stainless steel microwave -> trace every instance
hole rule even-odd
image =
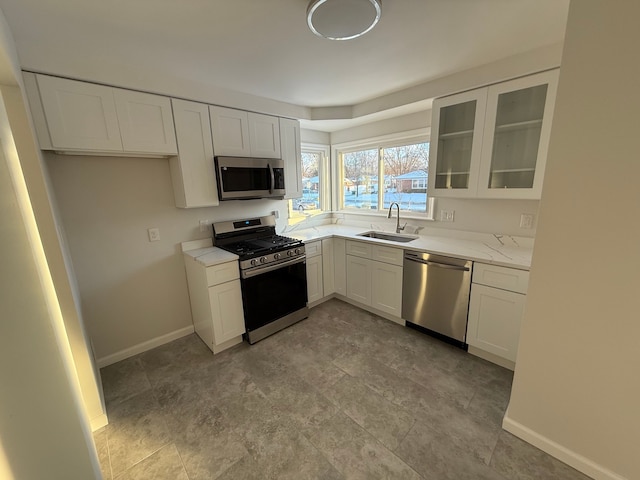
[[[214,157],[219,200],[266,198],[283,198],[285,193],[284,174],[284,161],[280,159],[217,156]]]

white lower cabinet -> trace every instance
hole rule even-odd
[[[372,297],[371,306],[377,309],[397,317],[401,317],[402,293],[402,287],[403,267],[375,261],[371,261],[371,278],[372,282],[371,293]]]
[[[185,261],[192,313],[195,332],[215,354],[241,342],[245,327],[238,265],[237,261],[227,262],[212,266],[206,267],[198,263],[191,257],[185,255]]]
[[[351,299],[366,305],[371,305],[371,260],[351,255],[347,255],[346,262],[346,273],[347,281],[346,296]]]
[[[473,272],[467,331],[467,340],[470,352],[508,368],[514,369],[517,354],[521,323],[524,311],[528,281],[528,272],[504,267],[475,263]]]
[[[322,241],[319,241],[305,243],[305,249],[307,257],[306,264],[307,285],[308,299],[308,304],[312,304],[319,301],[324,297],[323,280],[323,262]]]
[[[342,238],[333,238],[333,251],[334,273],[334,287],[335,293],[346,296],[347,290],[346,258],[346,240]]]
[[[346,297],[366,306],[370,306],[376,311],[385,313],[394,318],[399,323],[404,323],[400,320],[402,302],[403,250],[396,248],[362,242],[346,240]]]

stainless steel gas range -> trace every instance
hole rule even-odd
[[[239,256],[240,277],[247,339],[252,344],[307,317],[308,313],[307,302],[306,258],[304,243],[299,240],[279,235],[275,231],[275,216],[266,216],[234,221],[213,223],[214,245]]]

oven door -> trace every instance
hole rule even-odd
[[[306,257],[302,256],[292,260],[287,260],[279,264],[251,270],[242,271],[241,283],[246,330],[250,332],[306,307],[307,299]]]

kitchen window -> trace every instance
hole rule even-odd
[[[301,148],[302,164],[302,197],[289,200],[289,217],[292,222],[300,221],[308,217],[321,213],[329,208],[327,200],[330,196],[327,194],[326,189],[328,185],[328,167],[329,147],[324,145],[302,144]]]
[[[431,215],[431,202],[427,195],[429,148],[429,142],[423,133],[418,137],[367,143],[337,146],[336,151],[338,160],[337,177],[337,184],[342,186],[337,196],[339,208],[348,211],[387,211],[393,202],[398,202],[402,211]]]

